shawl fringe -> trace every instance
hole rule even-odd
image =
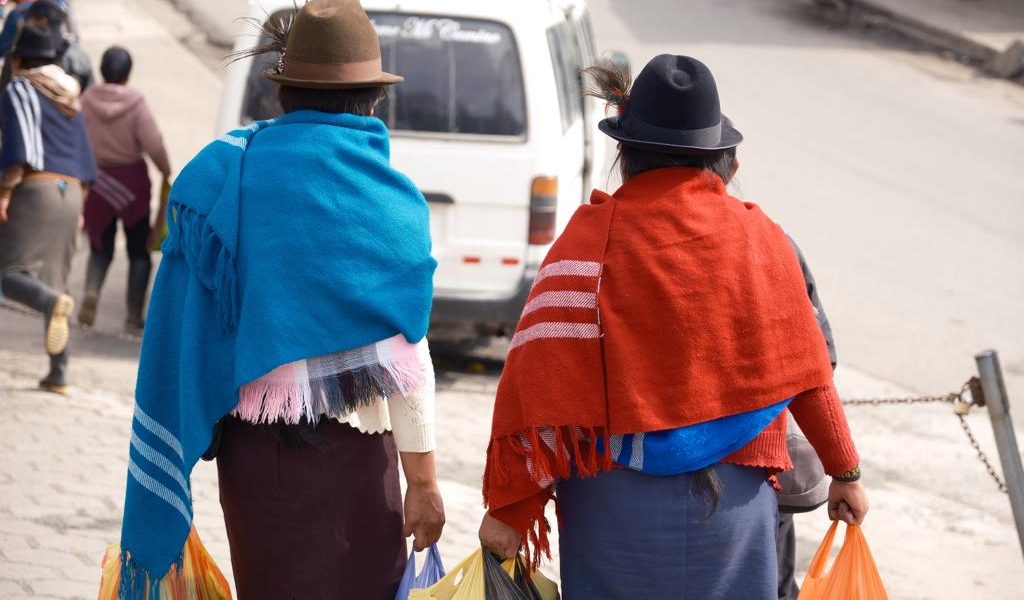
[[[182,575],[184,556],[179,557],[167,573],[161,579],[154,576],[140,564],[133,560],[128,550],[121,550],[119,554],[120,565],[117,598],[123,600],[147,599],[168,597],[173,598],[185,598],[186,584]]]
[[[207,551],[193,526],[179,556],[164,575],[156,576],[133,558],[130,552],[115,544],[109,547],[103,559],[99,600],[227,600],[232,597],[228,582]]]
[[[321,378],[314,378],[305,383],[278,383],[261,379],[246,385],[240,390],[240,401],[233,414],[250,423],[265,424],[280,422],[294,425],[304,421],[315,424],[323,417],[334,418],[347,416],[359,408],[373,405],[380,400],[400,394],[407,395],[422,383],[422,374],[412,370],[400,360],[373,364]]]
[[[237,322],[239,306],[235,258],[208,222],[206,216],[179,203],[172,203],[171,233],[163,245],[163,251],[169,255],[183,255],[190,269],[203,286],[213,292],[218,309],[218,322],[224,330],[232,330]]]
[[[572,477],[591,477],[614,468],[614,462],[608,453],[601,452],[596,441],[604,439],[604,447],[609,447],[604,428],[587,428],[571,425],[534,428],[521,433],[493,438],[489,447],[484,489],[484,505],[493,508],[494,492],[513,482],[515,464],[523,461],[539,492],[550,488],[555,481]],[[549,536],[550,525],[544,515],[544,504],[539,504],[526,529],[520,532],[525,542],[526,560],[534,569],[538,568],[543,558],[551,559]]]

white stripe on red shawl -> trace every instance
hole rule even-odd
[[[525,344],[541,339],[595,339],[602,336],[598,318],[597,294],[601,269],[600,263],[591,261],[565,260],[549,264],[539,271],[533,286],[536,290],[543,283],[544,291],[533,296],[524,308],[523,318],[546,309],[562,309],[548,311],[536,317],[538,321],[515,332],[510,349],[515,349]]]

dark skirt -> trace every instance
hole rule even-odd
[[[561,520],[559,543],[563,599],[568,600],[668,599],[733,600],[777,600],[778,566],[776,544],[777,522],[777,501],[763,470],[721,464],[715,467],[725,491],[717,511],[707,519],[708,501],[694,493],[691,475],[656,477],[621,469],[589,478],[558,482],[558,492]]]
[[[143,161],[135,164],[118,166],[105,166],[98,169],[97,178],[86,199],[84,211],[85,228],[89,236],[92,249],[98,253],[104,250],[104,234],[116,219],[121,219],[126,230],[131,228],[143,220],[148,222],[150,214],[151,182],[149,177],[147,164]]]
[[[397,451],[391,434],[365,435],[348,425],[325,420],[315,429],[323,444],[316,446],[284,439],[276,430],[230,418],[225,421],[217,459],[221,500],[228,534],[233,571],[239,600],[393,600],[405,566],[406,556]]]

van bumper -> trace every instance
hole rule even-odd
[[[536,275],[536,269],[524,275],[515,293],[507,297],[476,299],[459,298],[436,295],[433,302],[431,318],[431,329],[471,329],[476,335],[511,335],[514,331],[525,305]]]

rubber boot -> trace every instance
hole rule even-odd
[[[66,348],[65,351],[59,354],[49,356],[50,364],[50,369],[48,375],[38,383],[41,390],[67,396],[69,392],[69,388],[67,382],[68,352]]]
[[[110,257],[91,252],[87,263],[85,293],[82,305],[78,315],[78,322],[89,327],[94,326],[98,305],[98,301],[111,261]]]
[[[127,311],[125,323],[125,330],[131,332],[140,332],[144,327],[144,320],[143,311],[150,278],[152,262],[148,259],[133,259],[129,261],[128,282],[126,297]]]
[[[44,334],[50,357],[50,373],[39,383],[42,389],[62,394],[67,394],[66,374],[68,358],[67,354],[68,318],[73,308],[73,299],[66,295],[57,293],[47,285],[27,274],[16,272],[3,274],[0,284],[4,296],[39,312],[44,315]],[[49,350],[52,345],[54,351]],[[63,337],[63,341],[58,338]]]

